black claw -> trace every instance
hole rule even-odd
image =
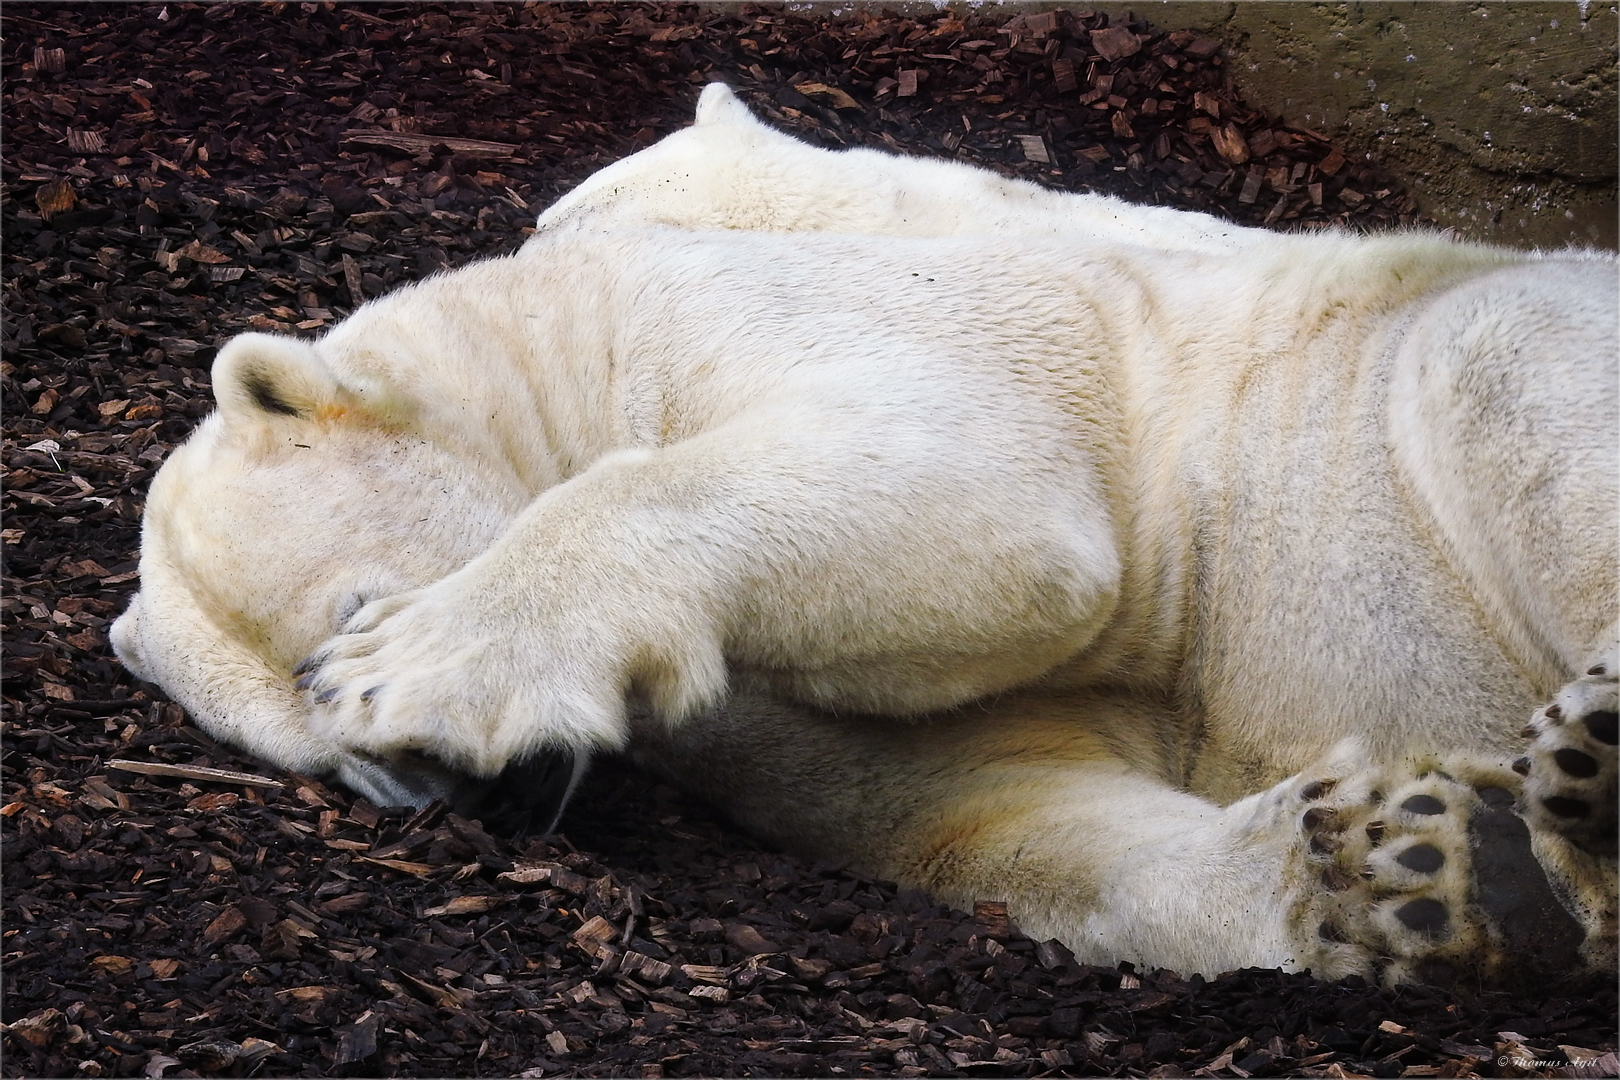
[[[1584,723],[1592,737],[1610,746],[1620,744],[1620,715],[1613,711],[1605,710],[1591,713],[1585,719]]]
[[[1329,779],[1309,783],[1300,793],[1301,798],[1308,801],[1322,798],[1333,790],[1336,785],[1337,781]]]
[[[1335,836],[1327,835],[1313,835],[1309,845],[1312,852],[1321,855],[1332,854],[1342,849],[1344,843]]]
[[[314,673],[308,673],[297,679],[295,683],[295,689],[302,691],[310,689],[316,679]]]
[[[1431,937],[1438,937],[1446,931],[1449,923],[1449,915],[1445,905],[1441,901],[1431,898],[1419,898],[1402,905],[1395,913],[1397,918],[1410,929]]]
[[[368,689],[361,694],[360,699],[362,702],[369,703],[374,697],[383,687],[379,685]]]
[[[1535,737],[1538,733],[1533,724],[1526,724],[1519,732],[1520,737],[1527,739]]]
[[[325,704],[331,701],[339,693],[338,688],[331,688],[321,692],[314,697],[314,702],[318,704]]]
[[[1527,776],[1530,774],[1532,765],[1531,760],[1527,757],[1522,757],[1517,759],[1512,763],[1511,767],[1514,772],[1521,776]]]
[[[1356,882],[1347,872],[1336,866],[1330,864],[1321,871],[1320,878],[1322,885],[1331,892],[1340,892],[1352,886]]]
[[[1590,808],[1588,804],[1581,800],[1560,796],[1550,796],[1542,799],[1542,805],[1550,812],[1558,817],[1570,819],[1580,819],[1588,817],[1590,813]]]
[[[313,670],[316,665],[313,654],[299,661],[292,669],[291,674],[297,676],[305,674]]]
[[[1603,676],[1607,674],[1607,667],[1603,664],[1598,664],[1588,669],[1586,674],[1593,676]]]
[[[1439,849],[1427,844],[1419,844],[1406,849],[1397,858],[1397,862],[1408,869],[1421,873],[1435,873],[1445,864],[1445,856]]]
[[[1425,816],[1433,816],[1445,813],[1446,807],[1442,801],[1432,796],[1421,794],[1410,797],[1401,804],[1401,808],[1410,813]]]
[[[1560,705],[1554,703],[1547,706],[1543,714],[1550,720],[1559,720],[1562,716],[1562,710]]]
[[[1564,748],[1555,752],[1553,758],[1560,769],[1569,776],[1580,779],[1590,778],[1598,773],[1599,765],[1595,759],[1579,750]]]
[[[1365,832],[1372,844],[1376,846],[1381,843],[1386,827],[1384,822],[1380,820],[1376,820],[1368,823],[1365,827]]]

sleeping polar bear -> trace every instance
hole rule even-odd
[[[956,165],[810,148],[759,124],[722,86],[704,91],[695,126],[601,173],[547,212],[525,248],[371,301],[318,342],[246,334],[222,348],[213,372],[219,408],[158,472],[146,508],[139,593],[112,633],[122,661],[169,692],[211,733],[291,769],[334,776],[376,801],[423,803],[435,797],[548,825],[592,752],[624,747],[771,841],[964,902],[1000,898],[1027,934],[1061,938],[1086,962],[1131,961],[1210,973],[1250,964],[1400,980],[1555,975],[1615,962],[1617,261],[1593,254],[1531,255],[1414,236],[1277,235],[1095,197],[1054,194]]]

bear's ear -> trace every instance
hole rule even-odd
[[[317,355],[311,343],[290,337],[248,332],[233,339],[220,350],[212,368],[212,380],[219,411],[229,419],[262,421],[266,416],[283,416],[311,420],[351,406],[351,396]]]
[[[703,90],[697,103],[694,126],[723,126],[754,127],[764,126],[726,84],[719,82],[710,82]]]

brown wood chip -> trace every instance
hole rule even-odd
[[[72,186],[66,178],[57,178],[39,188],[35,193],[34,201],[42,216],[48,220],[54,215],[71,209],[76,205],[77,199]]]
[[[519,147],[512,144],[443,136],[436,136],[377,130],[356,129],[343,133],[342,142],[381,146],[416,152],[427,152],[441,146],[455,152],[473,156],[502,157],[515,155]]]
[[[1126,27],[1111,27],[1093,31],[1091,35],[1091,44],[1103,58],[1111,62],[1135,55],[1141,48],[1141,40]]]
[[[1230,165],[1239,165],[1248,161],[1251,155],[1248,145],[1241,132],[1234,124],[1211,129],[1211,138],[1221,158]]]
[[[286,786],[280,781],[249,773],[205,767],[138,761],[126,759],[114,759],[107,762],[107,767],[123,771],[152,776],[158,776],[210,782],[247,785],[272,789],[280,789]]]

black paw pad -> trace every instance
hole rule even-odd
[[[1432,816],[1444,814],[1447,808],[1442,801],[1432,796],[1419,794],[1410,797],[1401,804],[1402,809],[1413,814],[1425,816]]]
[[[1593,738],[1608,745],[1620,745],[1620,715],[1613,711],[1596,711],[1586,717],[1584,723]]]
[[[1578,750],[1567,748],[1556,750],[1553,756],[1556,763],[1563,772],[1572,777],[1584,779],[1596,775],[1599,770],[1598,762],[1590,756]]]
[[[1445,865],[1445,856],[1439,849],[1427,844],[1418,844],[1407,849],[1397,856],[1396,862],[1408,869],[1421,873],[1434,873]]]
[[[1542,799],[1542,805],[1551,813],[1558,817],[1570,819],[1580,819],[1588,817],[1590,813],[1590,806],[1584,801],[1561,796],[1550,796]]]
[[[1438,937],[1445,933],[1449,924],[1449,914],[1443,902],[1432,898],[1420,898],[1408,902],[1396,910],[1396,917],[1411,930],[1433,937]]]
[[[1520,986],[1564,978],[1581,965],[1578,950],[1585,932],[1559,901],[1535,855],[1529,826],[1514,810],[1512,794],[1498,787],[1480,790],[1481,806],[1470,815],[1469,827],[1476,906],[1492,925],[1505,950],[1504,966],[1497,976],[1507,985]]]
[[[1327,824],[1331,824],[1338,816],[1335,811],[1319,807],[1315,807],[1303,813],[1301,820],[1303,827],[1308,830],[1315,830]]]

